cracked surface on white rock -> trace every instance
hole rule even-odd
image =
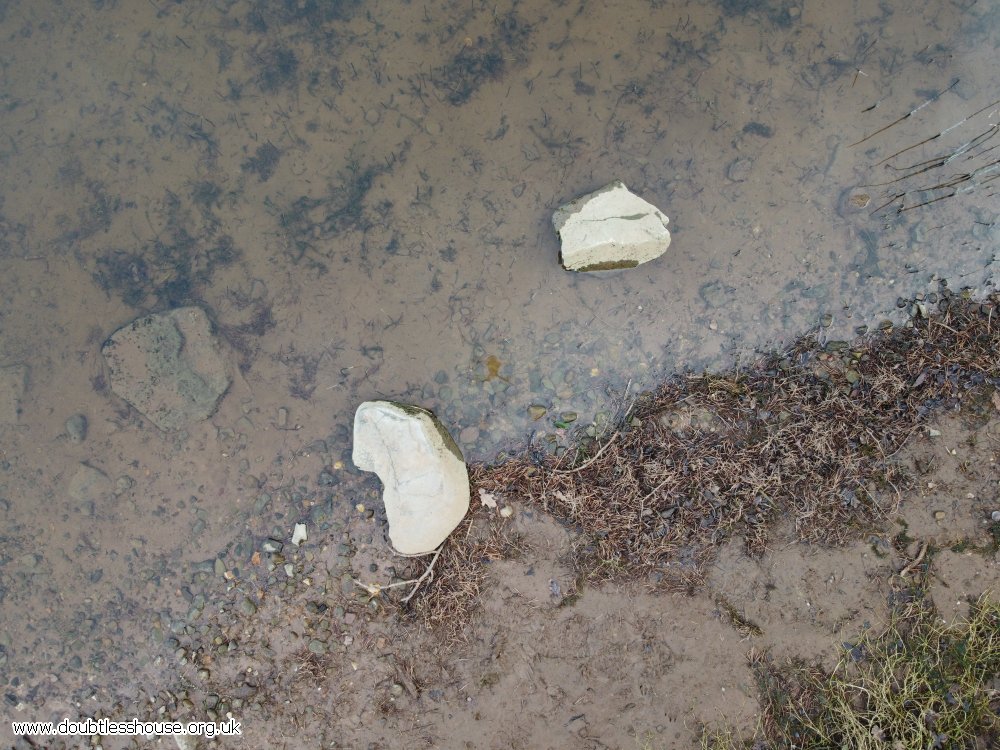
[[[631,268],[659,257],[670,245],[671,237],[667,227],[669,220],[659,209],[630,192],[622,182],[616,181],[597,191],[580,197],[556,210],[552,216],[553,225],[561,240],[561,263],[566,270],[587,272]]]
[[[468,512],[470,489],[467,469],[460,450],[446,429],[429,411],[413,406],[390,401],[369,401],[361,404],[355,413],[353,461],[360,469],[376,473],[384,484],[383,496],[389,527],[389,536],[394,549],[403,554],[422,554],[435,551]]]

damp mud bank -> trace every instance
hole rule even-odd
[[[411,584],[376,596],[366,586],[421,577],[427,562],[387,557],[378,484],[351,464],[351,417],[359,402],[384,398],[433,410],[469,459],[487,467],[527,451],[570,472],[613,434],[622,408],[679,372],[724,373],[810,333],[826,353],[842,357],[857,336],[940,311],[946,288],[982,302],[994,290],[998,233],[995,155],[998,23],[990,4],[861,2],[841,7],[775,2],[648,3],[604,8],[534,3],[154,3],[96,2],[71,6],[45,1],[0,3],[3,87],[0,206],[0,667],[5,720],[100,715],[244,720],[245,737],[215,745],[260,748],[292,743],[427,747],[495,735],[497,746],[666,746],[696,741],[692,722],[719,718],[749,732],[758,708],[752,671],[742,671],[753,623],[779,652],[834,664],[840,636],[879,619],[887,589],[929,544],[930,568],[953,587],[934,601],[945,618],[963,615],[965,595],[992,587],[993,561],[948,536],[957,527],[980,549],[990,528],[991,427],[941,424],[911,437],[932,462],[925,487],[910,489],[912,548],[893,531],[837,549],[801,545],[795,528],[746,561],[738,540],[720,556],[759,588],[656,594],[655,564],[629,584],[627,556],[605,589],[580,576],[569,483],[584,472],[562,475],[548,508],[486,489],[497,513],[472,519],[452,535],[469,543],[438,559],[432,584],[467,580],[486,615],[463,622],[463,589],[434,611],[460,628],[423,633],[435,589],[425,577],[413,601],[416,627],[386,614]],[[128,322],[189,307],[205,310],[232,382],[207,417],[162,432],[116,394],[101,346]],[[670,217],[671,252],[644,266],[588,276],[561,270],[551,212],[617,178]],[[0,725],[3,746],[77,746],[74,740],[15,738]],[[86,738],[93,747],[164,747],[165,740]],[[647,508],[673,530],[690,510],[680,503]],[[704,415],[681,409],[660,423],[682,433]],[[696,503],[723,519],[718,493],[707,483]],[[847,510],[867,500],[858,487],[840,487]],[[798,628],[776,628],[782,607]],[[956,471],[947,493],[936,469]]]

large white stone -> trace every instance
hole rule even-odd
[[[435,551],[468,512],[470,493],[468,473],[461,451],[444,426],[428,411],[414,406],[388,401],[369,401],[361,404],[355,413],[353,461],[360,469],[377,473],[384,486],[383,496],[389,527],[389,537],[394,548],[402,554],[422,554]]]
[[[561,240],[561,263],[565,269],[575,271],[595,271],[631,268],[659,257],[670,245],[671,237],[667,227],[669,220],[659,209],[630,192],[622,182],[616,181],[595,192],[580,197],[556,210],[552,219],[554,227]]]

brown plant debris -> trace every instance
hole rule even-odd
[[[560,459],[532,446],[500,465],[471,467],[472,488],[530,505],[556,516],[577,532],[577,563],[588,578],[599,580],[643,579],[675,588],[695,585],[718,545],[734,535],[743,535],[749,553],[758,554],[767,548],[769,528],[790,520],[801,541],[837,545],[879,525],[896,508],[909,478],[893,457],[935,409],[960,409],[969,390],[995,389],[1000,373],[1000,319],[994,324],[999,300],[996,294],[979,303],[942,285],[935,313],[927,318],[925,302],[913,307],[919,313],[903,327],[891,328],[857,341],[820,343],[816,335],[806,335],[785,352],[762,357],[752,366],[720,374],[679,375],[621,409],[609,439],[587,442]],[[492,520],[486,536],[468,533],[475,519],[468,519],[448,540],[433,581],[413,603],[429,624],[447,622],[453,627],[470,612],[485,577],[483,562],[504,554],[502,519]]]

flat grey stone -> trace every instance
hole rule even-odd
[[[389,537],[394,548],[402,554],[422,554],[434,551],[456,527],[468,511],[470,495],[468,473],[461,451],[444,426],[428,411],[414,406],[388,401],[373,401],[360,404],[355,415],[353,461],[362,470],[376,472],[384,486],[383,499],[389,526]]]
[[[114,487],[111,480],[105,473],[85,463],[80,463],[69,481],[67,492],[72,499],[78,502],[87,502],[104,500],[112,496],[114,491]]]
[[[214,412],[221,397],[228,389],[231,381],[228,368],[204,311],[197,307],[185,307],[139,319],[116,331],[105,344],[102,351],[108,366],[112,390],[163,430],[178,430],[209,417]]]
[[[556,210],[552,216],[553,225],[561,240],[561,263],[566,270],[587,272],[631,268],[659,257],[670,245],[671,237],[667,227],[669,220],[659,209],[630,192],[622,182],[616,181],[599,190],[576,199]]]

